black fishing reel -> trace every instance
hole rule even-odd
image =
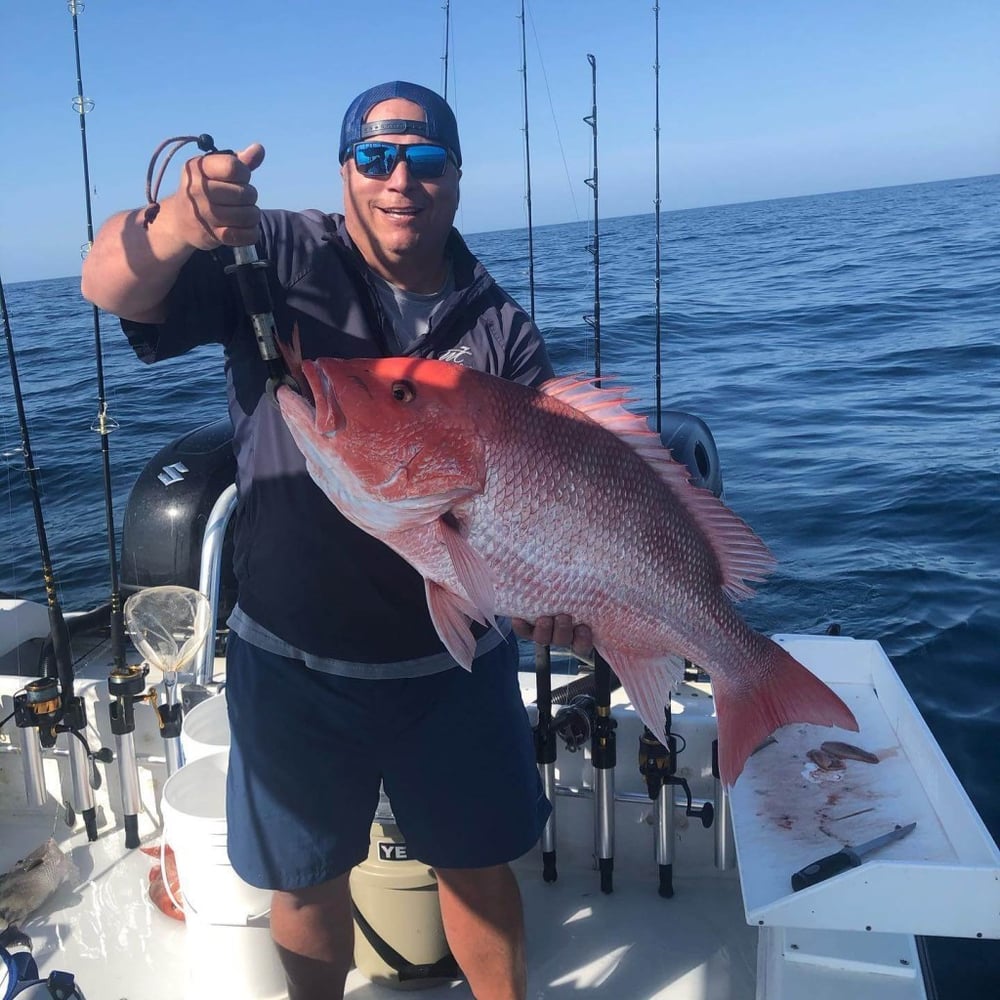
[[[37,728],[39,740],[43,748],[50,749],[55,745],[59,725],[63,718],[63,707],[58,682],[55,678],[46,677],[31,681],[25,685],[24,690],[15,694],[13,701],[16,726],[23,728]]]
[[[564,743],[570,752],[575,752],[591,742],[596,705],[594,696],[584,694],[575,696],[556,713],[552,721],[552,730]]]
[[[655,801],[664,786],[678,786],[683,789],[686,797],[685,816],[699,819],[706,830],[714,823],[714,805],[710,802],[705,802],[699,806],[694,806],[689,784],[685,778],[677,775],[678,736],[672,733],[666,737],[666,745],[646,727],[640,739],[639,758],[639,770],[646,781],[649,798]]]
[[[133,732],[135,728],[134,707],[137,701],[147,700],[144,690],[145,679],[148,673],[148,666],[136,666],[125,665],[114,668],[108,678],[108,685],[112,700],[109,706],[109,710],[112,733],[117,736]]]
[[[89,767],[89,784],[94,789],[99,789],[102,784],[101,776],[96,766],[97,762],[108,764],[114,760],[113,750],[101,746],[96,752],[91,750],[83,733],[86,727],[84,703],[80,697],[74,697],[63,703],[57,678],[43,677],[27,683],[23,691],[14,695],[14,714],[16,725],[24,729],[33,728],[37,730],[40,745],[47,750],[54,747],[59,733],[68,733],[79,741],[85,750]]]

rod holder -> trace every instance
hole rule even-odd
[[[137,757],[135,749],[134,734],[135,726],[134,709],[136,701],[146,700],[142,690],[149,667],[123,666],[114,669],[109,677],[108,682],[111,698],[109,709],[111,728],[115,738],[118,771],[121,793],[126,847],[132,849],[139,846],[138,817],[141,807]]]
[[[713,752],[712,769],[715,781],[715,827],[714,831],[715,847],[715,867],[720,870],[730,870],[736,865],[736,852],[732,824],[730,794],[729,790],[721,780],[718,761],[718,742],[716,739],[713,743]]]

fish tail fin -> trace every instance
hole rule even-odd
[[[725,784],[731,786],[740,775],[749,756],[778,728],[791,723],[804,723],[839,727],[856,732],[859,727],[851,710],[829,687],[795,659],[782,647],[766,637],[758,635],[752,654],[755,663],[743,673],[752,679],[747,683],[734,683],[718,674],[712,676],[718,722],[720,776]]]

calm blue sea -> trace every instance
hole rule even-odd
[[[1000,838],[1000,792],[997,788],[1000,730],[1000,176],[663,213],[663,405],[688,410],[708,421],[720,449],[727,502],[772,546],[780,567],[744,611],[762,631],[821,631],[838,622],[846,635],[880,639],[994,836]],[[7,297],[54,564],[65,608],[82,610],[107,598],[107,571],[99,437],[89,429],[97,410],[93,312],[80,298],[76,278],[12,285]],[[134,479],[149,457],[178,433],[225,414],[220,354],[212,348],[150,370],[136,362],[111,316],[101,321],[110,412],[122,425],[110,438],[118,524]],[[652,215],[601,221],[601,370],[631,384],[642,409],[652,416],[655,402],[654,223]],[[593,370],[592,333],[581,318],[593,305],[591,222],[536,229],[536,313],[558,372]],[[4,364],[0,379],[0,591],[44,599],[9,375]],[[1000,950],[991,943],[934,941],[931,948],[943,998],[1000,996]],[[528,305],[527,238],[524,230],[469,237],[470,244],[515,298]],[[971,978],[957,985],[958,962]]]

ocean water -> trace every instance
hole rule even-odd
[[[687,410],[707,421],[719,447],[727,502],[770,544],[779,568],[743,610],[759,630],[817,632],[836,622],[846,635],[880,640],[995,838],[1000,838],[1000,793],[996,781],[1000,733],[1000,391],[1000,176],[666,213],[662,214],[662,405]],[[7,297],[52,557],[64,608],[80,610],[106,600],[108,572],[99,437],[89,429],[97,411],[93,315],[72,278],[10,286]],[[122,426],[109,438],[118,526],[133,482],[149,457],[181,432],[225,414],[220,351],[211,348],[149,369],[136,361],[112,317],[100,317],[109,410]],[[654,222],[652,215],[601,221],[601,370],[632,387],[638,409],[652,417],[655,409]],[[580,222],[535,230],[536,315],[558,372],[593,371],[593,337],[581,315],[593,312],[592,222]],[[7,364],[0,371],[0,591],[42,600],[41,575]],[[995,943],[934,940],[929,943],[942,999],[1000,996],[1000,950]],[[470,236],[468,241],[506,289],[528,305],[527,237],[523,230]]]

